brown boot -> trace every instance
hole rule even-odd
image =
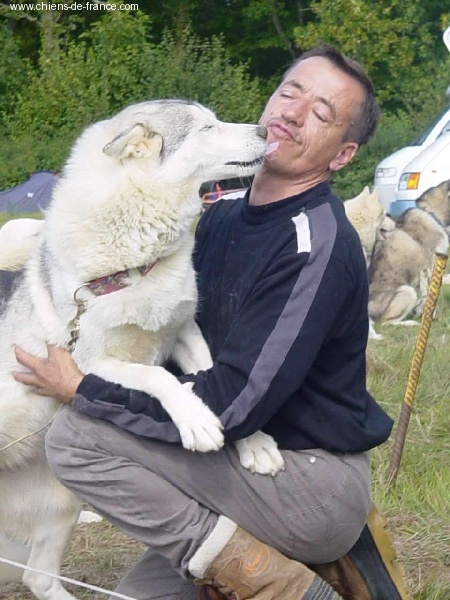
[[[208,538],[205,543],[206,553],[201,547],[189,564],[189,569],[196,579],[196,583],[211,585],[228,599],[237,600],[253,599],[258,600],[340,600],[338,594],[323,580],[304,565],[289,559],[276,550],[262,543],[246,532],[233,524],[234,532],[225,544],[218,544],[219,552],[215,553],[212,548],[214,544]],[[221,516],[218,524],[219,530],[224,522]],[[209,565],[205,564],[206,555]],[[215,538],[213,530],[211,537]],[[202,598],[209,598],[206,594]],[[203,592],[208,593],[207,589]]]
[[[403,569],[397,558],[397,554],[387,527],[387,523],[374,504],[368,516],[368,522],[356,544],[344,557],[333,562],[319,565],[310,565],[312,569],[324,579],[346,600],[413,600],[408,587]]]
[[[199,591],[198,600],[227,600],[225,596],[221,592],[209,585],[202,585]]]

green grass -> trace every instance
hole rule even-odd
[[[416,600],[450,600],[450,420],[450,377],[449,360],[450,338],[450,289],[446,286],[442,291],[438,303],[435,320],[432,324],[413,405],[413,410],[396,482],[389,487],[387,480],[387,473],[395,431],[388,442],[372,452],[373,488],[374,499],[388,518],[395,537],[398,552],[404,564]],[[392,417],[397,420],[403,399],[416,339],[419,328],[385,326],[377,330],[384,335],[382,341],[370,341],[368,351],[368,385],[372,393]]]

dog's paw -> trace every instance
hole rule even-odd
[[[377,333],[374,327],[374,323],[372,319],[370,317],[369,320],[369,336],[368,334],[369,339],[379,340],[384,338],[383,337],[381,334]]]
[[[192,385],[190,382],[181,386],[184,388],[182,396],[179,400],[176,411],[171,410],[171,417],[174,423],[179,430],[183,447],[188,450],[201,452],[218,451],[224,444],[223,426],[219,418],[204,404],[202,400],[191,391]]]
[[[241,465],[245,468],[253,473],[275,476],[279,471],[284,470],[285,466],[283,457],[275,441],[271,436],[260,431],[242,440],[235,441],[235,446],[239,454]]]
[[[384,339],[383,338],[382,334],[377,333],[375,330],[371,330],[370,332],[369,330],[369,339],[378,340]]]

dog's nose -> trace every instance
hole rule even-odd
[[[266,128],[262,126],[257,126],[256,132],[258,136],[262,137],[263,139],[267,139],[267,133],[268,133]]]

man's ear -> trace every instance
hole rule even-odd
[[[336,156],[331,162],[329,167],[331,171],[335,172],[341,169],[349,163],[354,157],[359,146],[356,142],[346,142],[343,146],[339,152]]]
[[[140,122],[124,130],[110,142],[104,146],[103,151],[107,155],[120,160],[127,158],[147,158],[159,156],[162,146],[162,138],[160,134],[151,130]]]

